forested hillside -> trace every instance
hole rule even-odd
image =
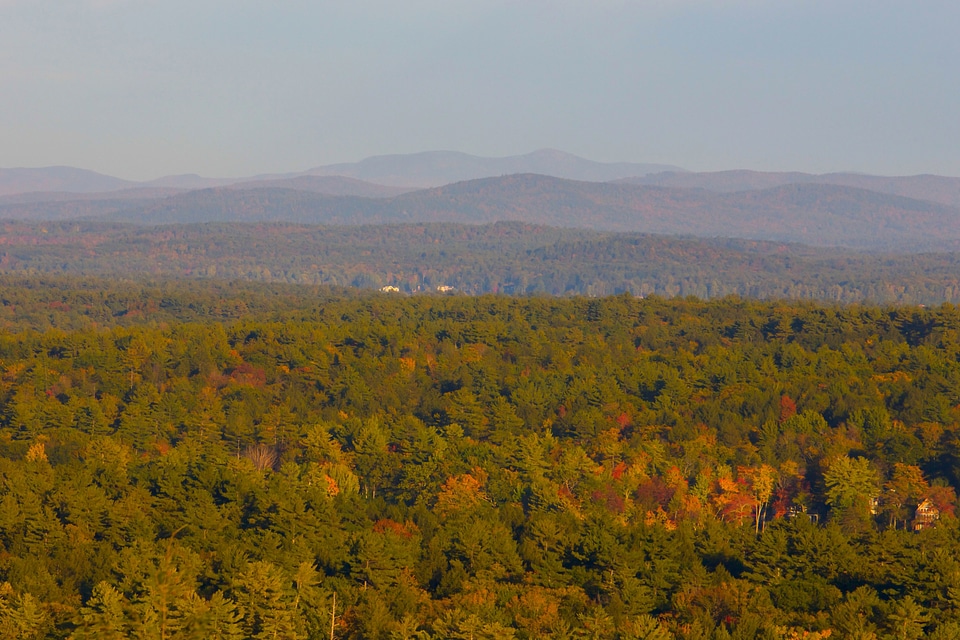
[[[448,287],[467,294],[492,293],[602,296],[622,292],[644,295],[715,297],[734,295],[755,298],[802,298],[841,302],[884,302],[932,304],[960,300],[960,261],[957,253],[888,255],[739,240],[603,233],[512,223],[485,225],[426,224],[327,227],[284,224],[221,224],[148,227],[91,222],[0,224],[0,273],[125,277],[229,279],[370,288],[394,286],[404,293]]]
[[[960,638],[960,527],[953,513],[960,474],[960,310],[950,305],[933,308],[828,307],[808,303],[637,299],[628,295],[599,299],[355,295],[322,288],[189,282],[130,285],[100,281],[6,279],[0,290],[0,638],[396,638]]]

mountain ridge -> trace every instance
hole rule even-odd
[[[373,156],[355,163],[342,163],[317,167],[304,172],[309,175],[342,175],[389,186],[430,188],[467,180],[522,173],[535,173],[568,179],[600,182],[664,171],[684,171],[678,167],[663,164],[618,162],[612,163],[597,162],[554,149],[540,149],[524,155],[497,157],[484,157],[453,151],[430,151],[411,154],[397,154]]]
[[[416,153],[372,156],[358,162],[323,165],[303,171],[267,174],[232,178],[213,178],[192,174],[171,175],[139,182],[117,178],[89,170],[63,166],[32,168],[0,168],[0,196],[40,192],[103,193],[132,188],[170,188],[192,190],[227,186],[251,182],[283,181],[305,176],[314,177],[340,176],[386,187],[410,189],[434,187],[463,180],[517,173],[533,172],[568,178],[601,181],[607,181],[655,172],[684,171],[674,165],[639,163],[606,163],[594,161],[554,149],[542,149],[527,154],[492,158],[451,151],[429,151]]]
[[[727,193],[642,185],[572,181],[530,174],[480,179],[378,199],[349,196],[331,196],[287,189],[244,189],[222,188],[189,192],[149,203],[116,208],[104,218],[150,225],[155,223],[283,221],[316,224],[376,224],[410,222],[448,222],[481,224],[510,219],[535,224],[608,231],[668,234],[690,234],[700,237],[734,237],[758,240],[800,242],[817,246],[843,246],[871,249],[905,248],[951,250],[960,243],[960,209],[936,203],[836,185],[802,184],[784,185],[761,191]],[[0,207],[0,216],[9,217],[9,208]]]
[[[30,220],[97,218],[153,225],[174,223],[283,221],[313,224],[374,224],[415,222],[448,222],[482,224],[504,220],[601,231],[696,235],[700,237],[729,237],[870,249],[927,250],[953,250],[960,245],[960,207],[852,186],[796,181],[756,190],[736,191],[643,184],[626,181],[601,182],[579,181],[527,173],[467,180],[427,189],[415,190],[379,185],[341,176],[299,176],[278,180],[265,180],[186,191],[161,187],[135,188],[99,194],[25,194],[0,197],[0,218]],[[736,180],[780,180],[775,175],[736,174],[720,176],[719,184],[729,186]]]
[[[745,170],[728,170],[715,172],[665,172],[621,179],[614,181],[623,183],[684,188],[698,188],[719,192],[732,192],[764,189],[791,184],[825,184],[854,187],[883,193],[931,201],[960,208],[960,178],[925,174],[910,176],[879,176],[847,172],[841,173],[815,174],[799,172],[768,172]]]
[[[140,186],[137,182],[125,180],[86,169],[64,166],[53,166],[40,168],[0,168],[0,196],[11,195],[34,192],[53,192],[62,191],[78,193],[89,193],[115,191]]]

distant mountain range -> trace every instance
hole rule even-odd
[[[409,187],[436,187],[461,181],[523,173],[533,173],[574,180],[601,182],[661,172],[683,172],[679,167],[657,164],[627,163],[604,163],[591,161],[558,150],[544,149],[523,155],[498,158],[479,157],[453,151],[436,151],[413,154],[376,156],[356,163],[338,164],[315,168],[305,172],[310,175],[339,175],[390,186]]]
[[[184,191],[248,183],[264,186],[273,181],[275,187],[284,187],[283,181],[308,177],[341,177],[388,187],[410,189],[440,186],[459,181],[520,173],[533,173],[586,181],[608,181],[660,172],[683,172],[679,167],[660,164],[594,162],[565,152],[546,149],[523,155],[498,158],[481,157],[452,151],[436,151],[412,154],[375,156],[358,162],[321,166],[298,173],[270,174],[239,178],[209,178],[193,174],[170,176],[144,182],[133,182],[82,169],[61,167],[0,169],[0,196],[37,192],[98,193],[137,188],[170,188]],[[387,192],[372,196],[368,186],[346,194],[342,185],[334,188],[330,195],[368,195],[379,198]]]
[[[702,190],[628,184],[569,181],[530,173],[462,182],[388,197],[333,196],[306,189],[234,186],[185,192],[165,197],[137,197],[136,190],[127,198],[93,198],[0,204],[0,218],[25,220],[91,218],[146,224],[280,221],[313,224],[359,224],[445,222],[480,224],[513,219],[524,223],[612,231],[741,238],[805,243],[816,246],[844,246],[867,249],[946,250],[960,249],[960,209],[936,203],[838,185],[792,184],[755,191],[720,193]]]
[[[0,170],[0,191],[26,185],[49,190],[0,195],[0,219],[34,220],[97,219],[153,225],[204,222],[284,222],[345,225],[443,222],[477,224],[514,220],[528,224],[610,231],[721,237],[899,251],[960,251],[960,179],[934,176],[885,177],[845,174],[766,173],[747,171],[696,173],[673,170],[623,177],[622,173],[663,167],[648,165],[595,163],[556,151],[542,151],[520,157],[492,159],[445,152],[371,158],[359,163],[318,168],[302,174],[251,178],[233,182],[214,180],[211,188],[200,176],[176,176],[145,183],[132,183],[76,169]],[[420,189],[400,185],[493,172],[505,173]],[[589,176],[591,180],[575,180],[538,173],[514,173],[526,167],[538,167],[546,171]],[[109,190],[66,193],[63,188]]]

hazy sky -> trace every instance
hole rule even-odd
[[[501,157],[550,146],[602,161],[668,162],[696,170],[736,168],[815,171],[851,170],[883,174],[960,173],[960,3],[955,0],[633,0],[514,0],[0,0],[0,167],[70,164],[138,180],[187,171],[219,177],[294,170],[381,154],[446,149]]]

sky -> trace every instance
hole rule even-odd
[[[228,177],[299,170],[376,155],[446,149],[486,156],[508,156],[553,147],[595,160],[669,163],[693,170],[753,169],[819,172],[852,171],[890,175],[926,173],[960,176],[960,2],[949,0],[261,0],[0,0],[0,167],[71,165],[138,180],[183,173]]]

